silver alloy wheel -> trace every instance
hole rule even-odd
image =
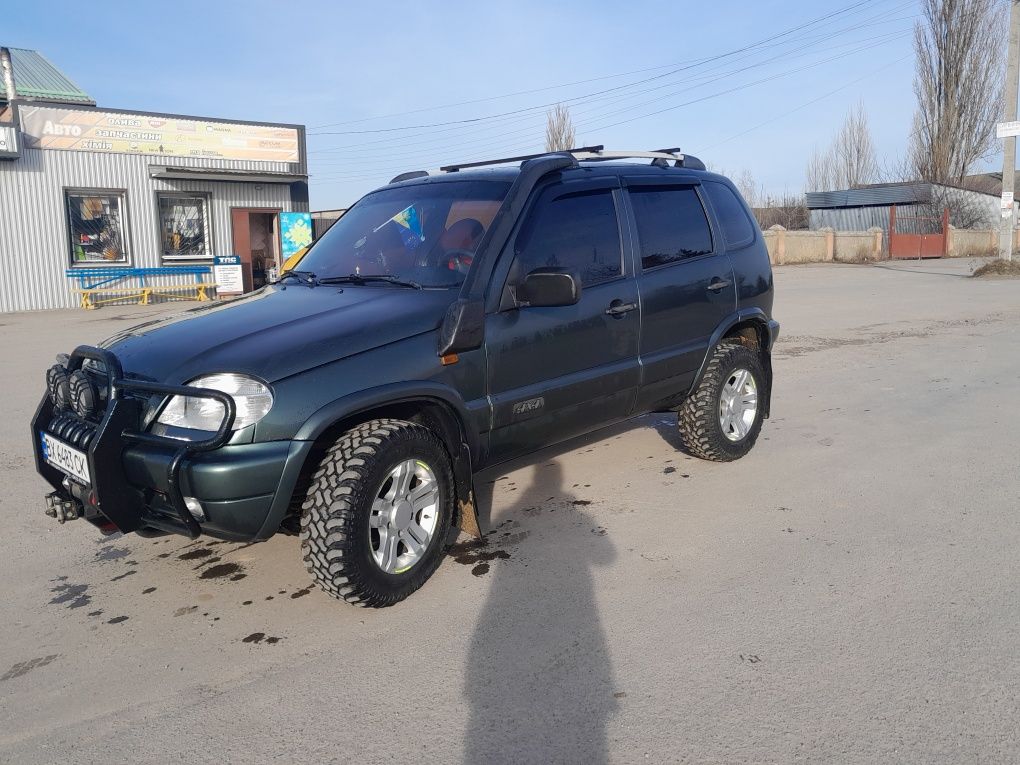
[[[733,442],[738,442],[747,436],[755,420],[757,409],[757,387],[754,376],[747,369],[739,368],[731,373],[721,391],[719,420],[723,432],[727,439]]]
[[[373,502],[369,526],[369,540],[375,562],[386,573],[402,575],[421,560],[427,549],[437,526],[441,498],[439,484],[433,471],[423,461],[411,459],[403,461],[393,468],[380,487]]]

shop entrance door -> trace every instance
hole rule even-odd
[[[234,208],[231,210],[233,253],[240,256],[244,277],[245,291],[257,289],[265,284],[271,269],[279,269],[279,245],[278,208]]]

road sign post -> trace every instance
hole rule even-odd
[[[997,126],[997,135],[1001,133],[1004,143],[1004,151],[1002,185],[1002,215],[1000,233],[1000,258],[1011,261],[1015,226],[1013,207],[1014,184],[1016,172],[1016,145],[1017,137],[1020,133],[1020,121],[1017,121],[1018,89],[1020,85],[1020,0],[1012,0],[1011,5],[1007,60],[1003,122]]]

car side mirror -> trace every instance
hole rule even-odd
[[[574,305],[579,301],[581,290],[580,278],[576,272],[567,269],[552,267],[543,267],[531,271],[517,289],[516,294],[517,302],[520,307],[550,307]]]

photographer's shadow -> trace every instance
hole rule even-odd
[[[464,689],[471,711],[465,735],[465,763],[524,762],[566,762],[597,763],[607,761],[607,723],[617,704],[607,642],[599,618],[592,579],[593,568],[611,563],[616,553],[605,531],[592,521],[563,486],[562,469],[558,462],[535,465],[532,483],[506,517],[526,523],[524,536],[515,528],[521,543],[511,549],[512,557],[490,567],[491,591],[472,638]],[[490,546],[499,546],[499,531],[492,535]]]

